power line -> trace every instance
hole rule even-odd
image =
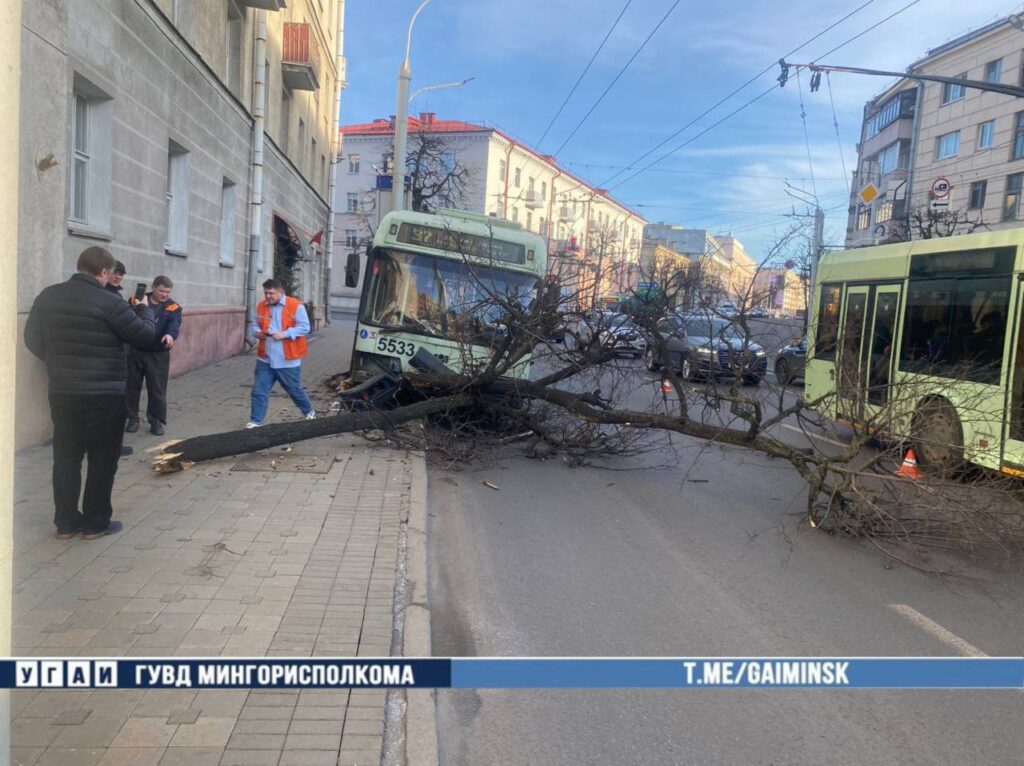
[[[675,0],[672,5],[643,42],[632,55],[615,76],[599,97],[577,124],[555,152],[557,156],[582,126],[616,83],[664,23],[682,0]]]
[[[707,128],[671,150],[624,180],[608,187],[615,188],[637,177],[654,165],[662,161],[707,133],[711,130],[750,106],[782,85],[774,83],[772,86]],[[922,0],[910,0],[912,1],[888,16],[835,47],[815,60],[828,56],[865,35],[869,32],[920,2]]]
[[[688,129],[777,66],[777,62],[774,61],[762,70],[682,127],[634,160],[622,170],[605,180],[601,185],[605,186],[625,171],[633,167]],[[805,47],[844,22],[874,2],[876,0],[867,0],[867,1],[804,42],[782,57],[786,58]]]
[[[829,96],[833,119],[833,122],[836,135],[840,158],[843,169],[844,176],[847,176],[847,172],[842,142],[840,134],[838,119],[832,92],[830,77],[830,73],[826,72],[826,79]]]
[[[745,178],[753,178],[784,181],[793,180],[797,176],[780,176],[764,174],[746,173],[735,173],[719,171],[710,171],[688,170],[672,168],[652,168],[650,172],[686,175],[700,175]],[[624,170],[632,169],[631,166],[565,161],[565,164],[571,167],[575,166],[587,169]],[[848,182],[849,178],[845,175],[839,177],[817,176],[818,181],[839,181]]]
[[[807,127],[805,106],[803,101],[802,84],[799,69],[796,74],[798,85],[799,102],[804,135],[813,196],[817,198],[816,184],[814,177],[813,164],[809,139],[809,133]]]
[[[538,150],[548,133],[589,70],[632,2],[632,0],[627,0],[622,10],[595,51],[588,63],[548,124],[539,140],[537,141],[536,146]]]

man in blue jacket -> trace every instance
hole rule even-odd
[[[162,436],[167,419],[167,407],[166,394],[169,375],[170,353],[178,337],[181,325],[182,307],[170,298],[174,283],[167,277],[162,275],[154,279],[151,291],[148,295],[149,304],[154,313],[156,329],[152,342],[148,348],[129,348],[126,394],[128,409],[127,433],[139,430],[140,413],[139,409],[143,379],[145,380],[147,392],[147,415],[151,433]]]

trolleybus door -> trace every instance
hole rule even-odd
[[[861,360],[866,318],[869,312],[869,288],[865,286],[847,287],[845,295],[837,359],[837,417],[852,422],[860,422],[863,408],[864,377]]]
[[[1006,400],[1005,429],[1001,461],[1001,467],[1004,472],[1015,476],[1024,477],[1024,275],[1019,275],[1015,287],[1018,294],[1016,320],[1008,326],[1007,330],[1011,337],[1011,344],[1007,351],[1007,357],[1010,364],[1006,376],[1008,389]]]
[[[861,374],[862,383],[866,383],[866,412],[862,413],[870,420],[878,420],[879,413],[883,411],[889,400],[894,361],[894,352],[901,287],[897,285],[879,285],[870,287],[868,306],[873,306],[871,321],[871,335],[864,339],[861,358],[862,369]]]

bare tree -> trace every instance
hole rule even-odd
[[[907,241],[911,239],[926,239],[946,237],[973,233],[981,229],[988,229],[989,225],[982,221],[981,217],[973,218],[968,211],[957,209],[934,209],[930,207],[923,207],[910,211],[905,225],[893,226],[887,230],[887,238],[891,241]]]
[[[413,210],[425,212],[442,208],[460,208],[464,206],[472,179],[472,173],[468,166],[459,161],[457,143],[442,135],[423,128],[410,136],[411,149],[406,160],[406,170],[410,177],[411,205]]]

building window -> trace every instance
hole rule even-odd
[[[358,243],[357,230],[355,229],[345,229],[345,243],[347,247],[356,247]]]
[[[346,211],[350,213],[355,213],[359,212],[359,203],[358,194],[349,192],[346,197]]]
[[[318,177],[321,184],[326,183],[328,179],[327,180],[327,175],[325,155],[321,153],[320,158],[320,164]]]
[[[534,192],[535,188],[535,179],[532,177],[528,177],[528,184],[527,188],[528,192]]]
[[[232,267],[236,264],[234,260],[236,225],[236,184],[225,177],[222,182],[220,252],[219,264]]]
[[[519,168],[514,169],[513,183],[516,188],[521,188],[521,169]]]
[[[440,158],[440,166],[443,172],[449,174],[453,173],[455,169],[455,157],[454,152],[446,151],[441,153]]]
[[[866,230],[870,225],[870,208],[865,206],[860,206],[858,213],[857,230]]]
[[[875,223],[877,224],[886,222],[892,219],[893,215],[893,201],[886,199],[883,197],[876,207],[875,214]]]
[[[1020,159],[1024,158],[1024,112],[1017,112],[1015,120],[1014,135],[1012,149],[1012,155],[1011,159]]]
[[[960,134],[960,130],[942,135],[936,140],[936,159],[940,160],[955,157],[959,154]]]
[[[237,95],[241,90],[242,56],[242,44],[244,20],[244,14],[239,8],[235,0],[228,0],[225,36],[225,81],[229,89]]]
[[[88,221],[88,192],[90,152],[89,98],[75,92],[72,118],[73,152],[74,157],[71,169],[71,203],[70,210],[72,219],[83,222]]]
[[[175,141],[169,140],[166,189],[167,211],[165,249],[171,253],[183,255],[187,252],[189,207],[189,178],[190,152]]]
[[[1020,201],[1022,186],[1022,181],[1024,181],[1024,174],[1018,173],[1007,176],[1003,213],[1003,221],[1018,220],[1020,211]]]
[[[75,75],[71,111],[71,139],[68,186],[68,219],[72,229],[88,229],[92,233],[109,236],[112,175],[112,100],[89,83]]]
[[[877,157],[878,172],[882,175],[895,171],[900,165],[900,155],[901,143],[897,141],[879,153]]]
[[[1002,69],[1002,59],[997,59],[986,64],[985,68],[984,81],[991,83],[998,83],[1001,81]]]
[[[305,124],[304,120],[300,118],[298,122],[298,139],[297,156],[295,159],[295,163],[301,172],[304,166],[305,132]]]
[[[941,103],[946,104],[961,100],[965,94],[965,87],[961,84],[944,83],[943,86]],[[964,73],[957,76],[957,79],[966,79],[967,74]]]
[[[547,186],[546,182],[541,182],[541,199],[546,201],[547,193]]]
[[[532,211],[528,210],[526,214],[526,227],[528,230],[532,230]]]
[[[982,209],[985,205],[987,186],[987,180],[972,182],[970,189],[970,196],[969,209]]]
[[[498,181],[505,181],[507,173],[507,166],[505,160],[499,160],[498,173]]]
[[[539,221],[539,232],[541,236],[546,237],[548,233],[547,228],[547,224],[546,219],[542,217]]]
[[[315,177],[317,149],[317,142],[315,138],[312,138],[310,144],[311,148],[309,160],[310,164],[310,176],[313,176],[313,182],[315,186],[318,183],[319,179]]]
[[[994,141],[994,135],[995,121],[991,120],[979,125],[978,142],[978,149],[992,148]]]
[[[288,152],[288,144],[289,138],[291,97],[286,88],[282,89],[279,140],[279,147],[286,155]]]
[[[360,171],[360,154],[349,154],[348,159],[348,172],[351,174],[358,174]]]
[[[519,218],[518,208],[514,206],[513,205],[512,211],[512,215],[511,220],[514,222],[518,222]]]

